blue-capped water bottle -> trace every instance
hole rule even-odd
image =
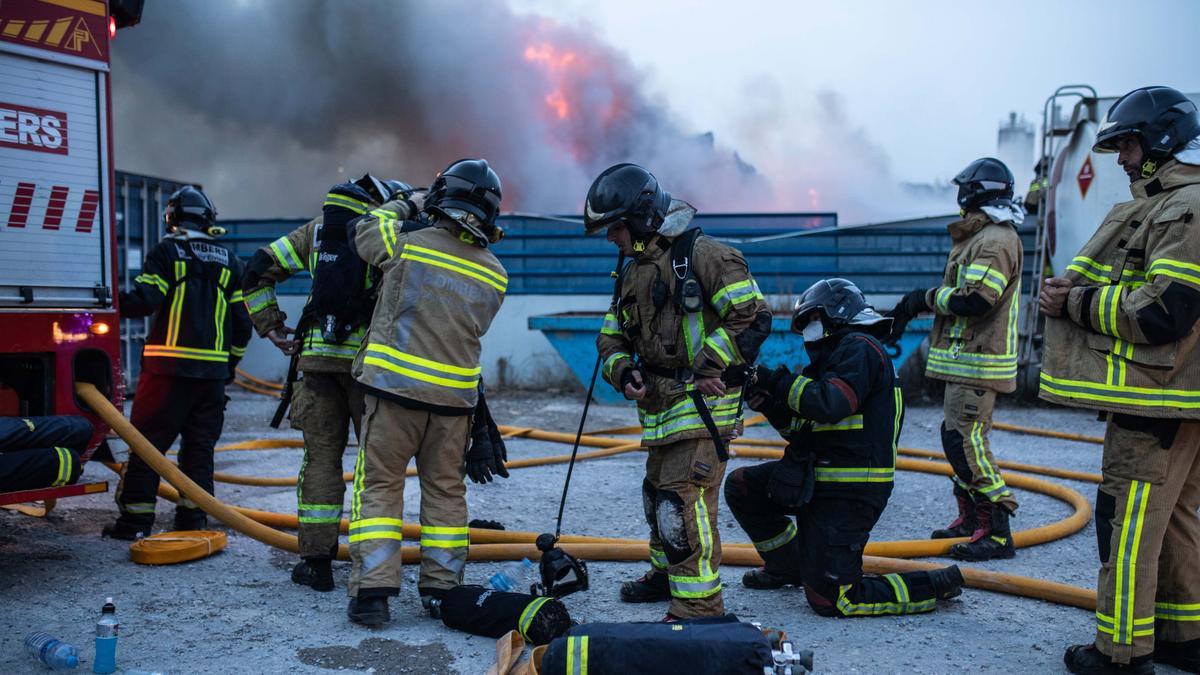
[[[534,565],[528,558],[524,558],[520,561],[515,561],[507,563],[489,579],[489,585],[493,590],[505,592],[528,592],[529,582],[533,579],[534,571]]]
[[[29,634],[23,641],[28,652],[52,670],[58,671],[74,669],[78,666],[78,656],[75,647],[71,645],[58,640],[43,630]]]
[[[101,615],[96,625],[95,654],[93,672],[102,674],[113,673],[116,669],[116,652],[119,624],[115,614],[116,608],[111,597],[109,597],[103,607]]]

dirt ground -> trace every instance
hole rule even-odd
[[[392,623],[373,631],[352,624],[345,618],[347,563],[335,563],[336,591],[320,594],[289,582],[295,557],[230,531],[228,549],[210,558],[178,566],[142,567],[128,561],[128,543],[99,538],[100,528],[115,516],[115,476],[101,464],[90,463],[83,480],[109,480],[110,493],[65,500],[44,520],[0,511],[0,592],[5,608],[0,621],[0,672],[31,672],[41,667],[23,652],[21,641],[29,631],[44,630],[80,648],[83,669],[91,668],[93,625],[106,596],[114,597],[122,627],[117,662],[124,668],[178,673],[362,671],[380,673],[482,673],[493,660],[494,641],[449,630],[420,612],[413,566],[406,569],[402,594],[391,602]],[[744,569],[722,568],[726,609],[742,618],[785,630],[801,648],[813,649],[818,672],[1061,672],[1064,647],[1093,639],[1093,617],[1085,610],[970,589],[933,613],[911,617],[840,620],[817,618],[796,589],[771,592],[745,590],[739,582]],[[634,453],[582,463],[576,470],[564,524],[565,533],[644,538],[640,493],[644,455]],[[511,530],[551,531],[566,466],[513,470],[511,479],[468,489],[471,517],[498,520]],[[921,538],[953,517],[949,481],[943,477],[905,472],[898,475],[895,494],[872,536],[873,540]],[[1098,566],[1093,526],[1067,539],[1019,552],[1016,559],[980,565],[988,569],[1092,587]],[[565,599],[574,619],[585,621],[652,621],[662,618],[666,605],[624,605],[616,599],[619,582],[641,575],[646,563],[592,563],[592,590]],[[582,396],[543,392],[493,396],[494,414],[501,423],[574,432]],[[1100,470],[1099,446],[994,431],[993,443],[999,458],[1093,472]],[[294,431],[267,428],[273,402],[231,387],[224,442],[271,436],[298,437]],[[1021,407],[1002,401],[996,421],[1097,435],[1103,430],[1091,412]],[[246,475],[283,476],[298,472],[300,449],[218,453],[217,470]],[[295,512],[293,488],[257,488],[217,484],[218,497],[229,503],[282,512]],[[915,407],[908,410],[901,446],[937,450],[940,407]],[[1066,517],[1069,507],[1048,497],[1023,492],[1015,528],[1030,528]],[[593,405],[589,429],[635,423],[632,407]],[[515,439],[508,444],[510,459],[561,453],[569,447]],[[720,534],[725,542],[749,541],[722,505]],[[499,564],[474,562],[467,567],[466,582],[483,583]],[[419,493],[415,481],[409,481],[405,518],[415,523]],[[172,505],[159,501],[159,530],[170,527]],[[1095,485],[1065,482],[1094,501]],[[769,428],[754,427],[747,436],[771,437]],[[754,460],[733,459],[729,470]],[[347,452],[345,467],[352,471],[353,455]]]

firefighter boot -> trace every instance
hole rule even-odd
[[[651,572],[634,581],[624,582],[620,588],[620,600],[629,603],[646,603],[667,600],[671,598],[668,575],[662,572]]]
[[[1068,648],[1064,655],[1064,663],[1069,671],[1078,675],[1152,675],[1155,671],[1150,655],[1135,657],[1127,664],[1120,664],[1114,663],[1093,645],[1075,645]]]
[[[746,572],[743,577],[742,583],[745,588],[767,590],[780,588],[789,585],[799,588],[803,587],[803,579],[799,568],[800,554],[798,541],[794,538],[774,550],[759,552],[765,564],[760,568]]]
[[[1181,642],[1167,642],[1156,639],[1153,661],[1172,666],[1188,673],[1200,673],[1200,638]]]
[[[347,609],[347,615],[352,622],[372,628],[381,626],[391,619],[388,606],[387,597],[382,595],[370,595],[368,596],[351,597]]]
[[[938,600],[948,600],[961,595],[964,581],[961,571],[957,565],[952,565],[947,567],[929,571],[929,579]]]
[[[151,525],[139,525],[130,523],[120,518],[119,518],[111,524],[104,527],[102,531],[102,537],[130,541],[135,541],[142,538],[150,536]]]
[[[331,562],[330,558],[310,557],[304,559],[293,568],[291,578],[294,583],[311,587],[314,591],[325,592],[333,590],[334,584],[331,568]]]
[[[177,507],[175,511],[174,520],[174,530],[178,531],[199,530],[203,530],[207,529],[207,515],[203,510],[194,508],[182,507]]]
[[[930,536],[934,539],[942,539],[972,536],[977,527],[977,521],[971,496],[967,491],[956,484],[952,490],[957,503],[958,515],[946,528],[934,530]]]
[[[976,494],[975,499],[975,510],[977,522],[977,528],[968,542],[956,544],[950,550],[951,556],[957,559],[970,562],[980,562],[993,559],[1012,559],[1015,555],[1008,519],[1010,514],[1001,504],[990,502],[983,494]]]

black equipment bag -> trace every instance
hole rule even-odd
[[[469,585],[455,587],[447,591],[442,601],[441,612],[443,623],[450,628],[490,638],[499,638],[515,629],[529,642],[535,645],[545,644],[567,632],[572,624],[565,605],[557,599],[526,594],[496,591],[481,586]]]
[[[739,673],[762,675],[764,668],[773,668],[775,663],[771,645],[760,629],[740,621],[733,614],[667,623],[596,623],[577,626],[550,643],[542,659],[540,672],[544,675],[568,674],[567,664],[569,660],[575,673],[586,672],[590,675],[625,675],[631,673]]]

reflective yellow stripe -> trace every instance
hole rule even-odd
[[[469,368],[437,362],[430,359],[402,352],[386,345],[371,343],[366,346],[367,353],[377,355],[365,357],[364,362],[416,380],[451,388],[468,389],[477,387],[480,377],[481,367]]]
[[[469,530],[467,526],[427,526],[423,525],[421,531],[420,546],[434,548],[457,548],[469,546]]]
[[[605,359],[602,369],[605,378],[613,384],[616,385],[620,384],[612,381],[612,377],[611,370],[616,363],[622,359],[628,359],[632,360],[632,356],[626,352],[615,352]]]
[[[407,243],[401,253],[400,258],[435,266],[455,272],[483,282],[502,293],[506,291],[507,278],[484,266],[471,261],[436,250]]]
[[[1152,280],[1157,276],[1166,276],[1178,279],[1200,287],[1200,265],[1189,263],[1182,261],[1160,258],[1151,262],[1146,274],[1147,280]]]
[[[247,307],[248,313],[255,314],[269,307],[277,305],[277,299],[274,287],[270,286],[265,286],[251,292],[250,294],[244,297],[244,301]]]
[[[351,521],[355,520],[359,518],[361,510],[361,496],[364,486],[365,448],[360,445],[357,454],[354,473],[351,512]]]
[[[796,412],[800,412],[800,404],[802,395],[805,389],[812,380],[800,374],[794,381],[789,390],[787,401],[789,407]]]
[[[153,357],[174,358],[216,362],[228,362],[230,352],[213,350],[179,347],[164,345],[155,345],[147,344],[143,350],[143,356]]]
[[[1040,375],[1041,388],[1049,393],[1067,398],[1114,403],[1150,408],[1170,408],[1193,409],[1200,408],[1200,391],[1126,386],[1108,384],[1058,378],[1043,371]]]
[[[605,335],[621,335],[620,325],[614,314],[610,311],[605,315],[600,332]]]
[[[69,455],[64,448],[55,446],[54,448],[58,462],[58,469],[56,478],[53,482],[51,486],[56,487],[65,485],[70,474],[70,462]]]
[[[305,269],[303,260],[298,254],[288,238],[284,236],[271,243],[269,247],[280,265],[286,269],[293,272]]]
[[[378,209],[371,213],[379,220],[379,230],[380,236],[383,241],[389,258],[394,256],[394,247],[396,240],[396,234],[393,222],[395,218],[390,212]]]
[[[785,545],[794,539],[797,532],[796,523],[789,518],[787,527],[779,534],[766,540],[753,542],[755,549],[761,553],[775,550]]]
[[[244,301],[244,295],[243,291],[239,289],[234,292],[231,296],[230,301],[236,303]]]
[[[401,541],[403,537],[402,531],[403,519],[384,517],[377,517],[359,520],[351,520],[349,527],[349,539],[350,543],[374,539],[387,539]]]
[[[1120,644],[1132,644],[1134,628],[1134,613],[1136,582],[1136,565],[1146,507],[1149,500],[1150,484],[1136,480],[1132,480],[1129,488],[1117,554],[1114,596],[1114,609],[1115,619],[1114,642]]]
[[[174,264],[174,269],[176,285],[173,290],[173,296],[169,310],[166,343],[170,347],[177,344],[186,287],[185,279],[186,273],[186,262],[178,259]]]
[[[714,293],[710,301],[720,317],[724,318],[734,306],[757,299],[761,300],[763,297],[754,279],[746,279],[726,286]]]
[[[1156,611],[1155,618],[1159,620],[1170,621],[1184,621],[1189,622],[1196,621],[1200,621],[1200,603],[1178,603],[1156,602],[1155,607]]]
[[[331,192],[327,194],[323,206],[331,206],[345,208],[352,211],[357,214],[364,214],[369,207],[368,203],[343,195]]]
[[[136,283],[141,283],[153,286],[161,292],[165,296],[169,291],[169,286],[168,282],[158,275],[154,274],[142,274],[134,278]]]
[[[527,640],[531,639],[527,632],[534,618],[543,605],[548,602],[552,598],[546,597],[539,597],[528,604],[523,611],[518,622],[518,632]]]
[[[703,344],[707,346],[716,353],[720,361],[722,368],[736,362],[741,362],[726,331],[719,326],[713,333],[706,337]]]
[[[833,423],[823,424],[814,424],[812,428],[812,432],[824,432],[854,430],[860,430],[864,428],[863,424],[864,422],[863,415],[858,414],[849,416]]]
[[[847,483],[889,483],[894,481],[894,469],[885,467],[823,467],[817,466],[815,470],[816,482]]]
[[[225,335],[225,321],[228,303],[224,291],[228,284],[232,272],[227,268],[223,268],[219,277],[216,295],[216,305],[214,313],[214,318],[216,333],[214,349],[220,352],[223,348]]]

